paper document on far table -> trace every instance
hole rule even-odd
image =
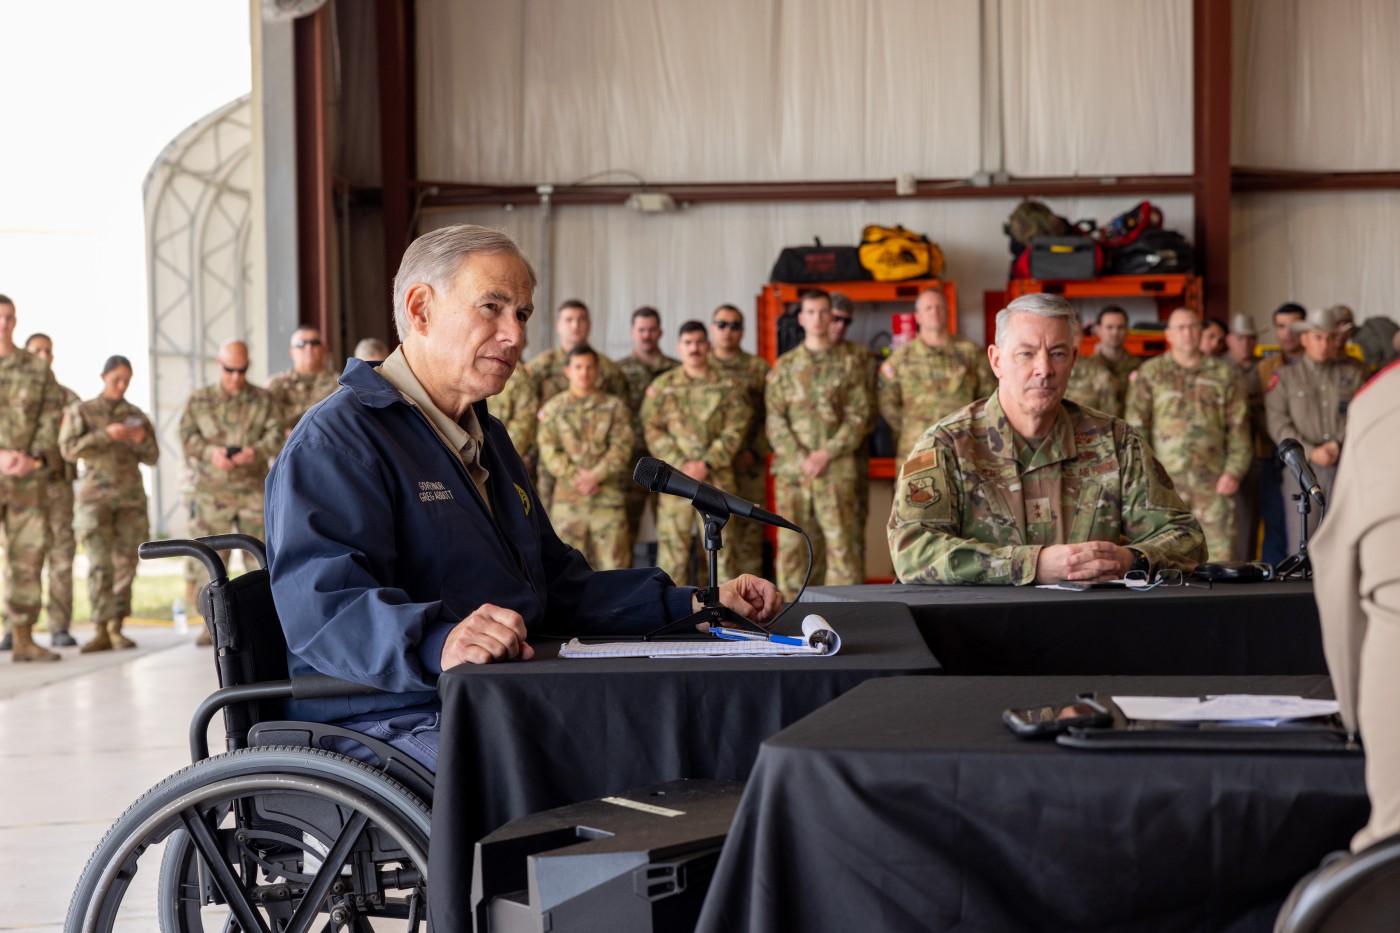
[[[1261,695],[1239,694],[1199,697],[1116,696],[1112,698],[1128,719],[1183,722],[1240,721],[1282,721],[1324,716],[1337,713],[1339,708],[1335,700],[1309,699],[1297,696]]]

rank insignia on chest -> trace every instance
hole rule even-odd
[[[530,512],[530,499],[527,491],[518,484],[513,484],[522,503],[524,513],[527,517]]]
[[[1047,497],[1035,498],[1026,500],[1026,508],[1027,522],[1031,524],[1042,524],[1051,522],[1053,518],[1053,511],[1051,507],[1051,500]]]
[[[907,504],[916,508],[928,508],[941,500],[941,492],[935,488],[932,477],[916,477],[908,481],[906,497]]]

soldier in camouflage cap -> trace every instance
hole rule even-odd
[[[731,492],[735,489],[733,462],[747,436],[753,416],[742,386],[710,364],[710,347],[704,324],[691,320],[681,326],[677,349],[682,365],[658,377],[647,389],[641,416],[649,452],[691,478]],[[699,514],[690,501],[674,496],[660,496],[657,505],[658,564],[678,585],[707,585],[708,560],[698,528]],[[724,546],[718,554],[718,574],[726,579],[736,574],[736,553],[729,543],[740,525],[753,523],[737,518],[724,525]],[[700,572],[697,580],[691,580],[690,567],[692,552],[698,552]]]
[[[995,382],[984,352],[970,341],[950,332],[947,300],[941,288],[932,286],[921,291],[915,303],[915,314],[918,325],[917,338],[896,349],[881,366],[879,372],[879,410],[895,434],[896,460],[901,462],[925,430],[952,412],[995,391]]]
[[[868,392],[871,399],[877,399],[880,358],[876,353],[864,344],[847,339],[855,314],[854,301],[841,293],[832,293],[832,315],[829,335],[833,352],[847,355],[865,372]],[[875,429],[879,416],[878,405],[872,405],[864,437],[856,451],[855,527],[860,530],[856,540],[857,552],[855,558],[857,566],[865,568],[865,531],[869,516],[870,458],[869,434]]]
[[[531,366],[523,362],[519,362],[500,393],[490,399],[488,404],[491,414],[497,417],[507,429],[513,445],[530,473],[535,474],[537,425],[540,406],[538,381]]]
[[[297,329],[292,336],[289,353],[294,364],[292,369],[272,376],[267,385],[282,424],[288,436],[305,412],[315,404],[339,389],[337,376],[325,368],[326,353],[320,331],[313,327],[305,326]]]
[[[856,537],[864,531],[855,527],[855,450],[864,438],[873,402],[868,393],[865,370],[848,355],[831,352],[829,332],[831,305],[828,293],[815,289],[802,293],[798,319],[804,330],[804,343],[780,357],[768,379],[765,392],[768,437],[774,451],[775,505],[781,515],[821,539],[827,565],[824,580],[813,573],[813,584],[845,585],[863,582],[865,568],[856,563]],[[807,552],[794,534],[780,535],[776,565],[779,590],[794,596],[802,585]]]
[[[264,535],[264,487],[269,465],[282,448],[286,435],[270,393],[247,382],[248,350],[244,341],[232,340],[222,345],[217,358],[221,368],[219,383],[192,391],[180,421],[180,436],[185,463],[193,481],[190,532],[195,537],[237,531],[261,539]],[[191,560],[187,569],[187,602],[193,604],[199,567]],[[202,633],[201,644],[207,639],[207,631]]]
[[[1022,584],[1119,578],[1131,570],[1190,569],[1204,557],[1204,539],[1199,526],[1173,489],[1171,479],[1137,432],[1122,421],[1062,399],[1076,353],[1078,331],[1075,310],[1059,295],[1035,294],[1019,297],[997,315],[996,343],[989,351],[991,364],[1000,381],[997,393],[944,419],[920,438],[897,479],[888,535],[895,572],[903,583]]]
[[[14,302],[0,294],[0,523],[5,539],[4,620],[11,637],[13,662],[59,660],[59,655],[34,644],[31,631],[39,615],[42,596],[41,569],[49,543],[45,496],[50,452],[56,448],[62,396],[47,363],[15,345],[13,338],[17,317]]]
[[[765,432],[764,390],[770,367],[765,359],[742,350],[740,345],[744,329],[744,317],[737,307],[724,303],[713,311],[710,332],[711,355],[710,362],[712,368],[733,378],[746,392],[753,416],[735,461],[735,494],[748,501],[761,503],[767,500],[767,456],[771,452]],[[736,572],[762,573],[763,528],[756,522],[735,522],[725,527],[725,546]]]
[[[74,483],[77,478],[77,466],[64,458],[56,447],[44,453],[48,469],[45,498],[50,544],[47,556],[48,576],[47,622],[52,647],[73,647],[77,643],[70,633],[73,598],[72,570],[76,547],[74,528]],[[26,340],[24,349],[53,366],[53,341],[47,334],[35,333]],[[79,400],[76,393],[59,384],[63,408]]]
[[[660,316],[654,307],[644,306],[633,311],[631,322],[632,353],[617,362],[628,383],[628,404],[634,415],[634,431],[635,445],[630,459],[633,464],[647,452],[644,429],[639,417],[647,389],[655,378],[679,366],[679,361],[662,353],[658,346],[662,333]],[[626,494],[629,527],[633,541],[637,539],[641,520],[647,501],[652,501],[655,512],[657,496],[649,493],[636,483],[629,483]]]
[[[98,397],[68,406],[59,435],[64,458],[83,467],[78,493],[77,527],[89,560],[89,591],[96,634],[93,640],[82,646],[82,653],[135,647],[135,643],[121,634],[124,620],[131,613],[131,593],[140,545],[149,535],[147,500],[138,464],[155,465],[159,454],[154,428],[144,412],[125,400],[133,369],[125,356],[111,356],[104,365],[102,375],[104,389]]]
[[[624,399],[599,391],[598,354],[585,343],[573,347],[566,356],[565,373],[569,387],[544,404],[538,413],[538,441],[541,465],[555,477],[554,501],[548,515],[560,539],[581,551],[595,571],[630,567],[631,540],[626,520],[624,490],[630,476],[630,457],[633,447],[633,417]]]
[[[1215,561],[1235,560],[1236,516],[1234,497],[1252,461],[1253,445],[1249,425],[1248,392],[1243,380],[1229,363],[1202,350],[1200,315],[1191,308],[1178,308],[1170,314],[1165,333],[1170,352],[1150,359],[1134,372],[1127,402],[1127,420],[1142,434],[1171,477],[1177,492],[1196,517],[1205,535],[1208,559]]]

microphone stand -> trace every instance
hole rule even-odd
[[[696,593],[702,604],[701,609],[645,634],[643,641],[674,633],[692,633],[698,624],[708,622],[712,629],[720,627],[722,623],[764,634],[764,629],[720,603],[718,573],[718,553],[722,546],[722,529],[730,517],[729,509],[723,500],[710,487],[701,487],[692,502],[701,515],[704,527],[704,545],[708,558],[709,585]]]
[[[1312,576],[1310,561],[1308,554],[1308,520],[1311,508],[1310,503],[1310,494],[1299,476],[1299,485],[1302,491],[1291,496],[1298,503],[1296,507],[1300,520],[1300,536],[1298,553],[1290,556],[1280,563],[1276,569],[1276,577],[1281,580],[1296,576],[1304,580],[1310,580]]]

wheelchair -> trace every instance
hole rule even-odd
[[[149,889],[150,873],[133,889],[143,855],[159,853],[156,912],[162,933],[192,933],[207,930],[283,933],[311,930],[420,930],[426,926],[428,850],[434,775],[413,759],[377,739],[338,726],[282,719],[286,699],[373,694],[375,689],[322,676],[289,679],[284,638],[272,598],[263,543],[249,536],[233,534],[141,544],[141,558],[194,557],[208,570],[210,581],[200,594],[200,608],[213,640],[219,687],[195,711],[188,734],[193,763],[145,792],[108,830],[83,871],[69,907],[64,931],[90,933],[150,927],[150,905],[124,905],[127,894]],[[218,551],[243,549],[257,559],[258,568],[230,580]],[[227,751],[210,756],[207,738],[210,723],[222,711]],[[347,740],[364,750],[369,762],[338,751]]]

